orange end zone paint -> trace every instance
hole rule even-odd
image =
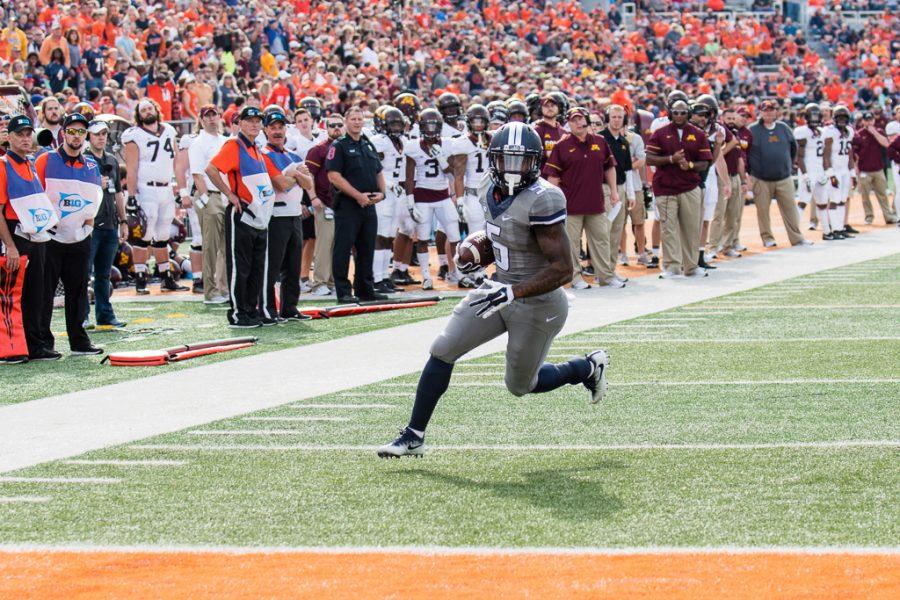
[[[746,553],[556,554],[420,554],[401,552],[349,553],[294,552],[247,554],[208,552],[0,551],[0,598],[65,598],[70,600],[90,598],[284,598],[454,598],[526,597],[537,598],[657,598],[703,600],[708,598],[751,599],[761,598],[874,599],[900,598],[900,554],[815,554],[772,552]]]

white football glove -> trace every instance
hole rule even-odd
[[[406,207],[413,221],[417,223],[422,223],[423,216],[416,206],[413,194],[409,194],[405,196]]]
[[[194,200],[195,207],[202,210],[207,204],[209,200],[208,194],[204,193],[205,194],[200,194],[198,198]]]
[[[402,185],[398,183],[391,186],[391,190],[392,194],[396,196],[397,198],[401,198],[405,196],[405,190]]]
[[[464,212],[464,197],[459,197],[454,204],[457,210],[458,216],[460,222],[467,222]]]
[[[469,307],[478,307],[476,315],[486,319],[506,306],[512,303],[514,299],[513,290],[511,285],[491,280],[485,280],[482,286],[472,291],[469,296],[477,299],[469,303]]]

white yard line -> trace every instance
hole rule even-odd
[[[753,343],[783,343],[806,342],[823,342],[886,341],[900,341],[900,336],[872,336],[870,337],[822,337],[764,338],[653,338],[649,337],[641,338],[597,338],[593,340],[585,340],[585,343],[579,343],[564,341],[553,344],[553,348],[588,348],[589,342],[628,343],[646,342],[663,343],[730,343],[734,344]]]
[[[697,322],[708,321],[707,317],[662,317],[660,318],[646,318],[640,319],[640,323],[651,323],[674,322]]]
[[[100,459],[74,459],[61,461],[62,464],[75,465],[102,465],[109,466],[130,467],[134,466],[138,467],[147,466],[182,466],[187,464],[187,461],[181,460],[152,459],[148,460],[132,460]]]
[[[368,409],[391,408],[395,407],[395,404],[373,403],[357,403],[359,404],[347,403],[341,404],[333,403],[305,404],[299,403],[286,405],[286,407],[296,409]]]
[[[609,387],[631,387],[654,386],[670,387],[693,386],[744,386],[767,385],[796,385],[819,384],[895,384],[900,383],[900,378],[849,378],[843,379],[821,378],[803,379],[736,380],[724,380],[662,381],[658,380],[638,381],[609,381]],[[453,387],[506,387],[504,382],[491,381],[493,382],[453,382]],[[414,388],[418,383],[389,382],[381,384],[386,387]],[[494,375],[492,371],[476,372],[467,372],[458,374],[467,376],[484,375]]]
[[[350,419],[346,417],[314,416],[254,416],[241,418],[244,421],[267,422],[332,422],[349,421]]]
[[[382,398],[392,398],[405,397],[405,394],[386,392],[349,392],[338,394],[341,398],[371,398],[375,397]]]
[[[640,322],[642,323],[632,323],[612,324],[607,326],[608,329],[659,329],[682,328],[688,328],[694,326],[689,324],[676,323],[660,324],[646,323]]]
[[[310,429],[249,429],[247,430],[190,430],[184,433],[191,435],[202,435],[207,436],[230,435],[257,436],[272,436],[295,435],[309,435]]]
[[[590,556],[677,555],[691,554],[714,555],[722,554],[737,555],[837,555],[892,556],[900,554],[900,547],[884,546],[656,546],[634,547],[570,547],[530,546],[520,547],[407,545],[403,546],[270,546],[127,545],[75,544],[49,545],[45,544],[0,544],[0,553],[162,553],[250,555],[305,554],[325,555],[344,554],[395,554],[449,556],[468,555],[498,556],[517,555],[585,555]]]
[[[900,448],[900,440],[837,440],[833,441],[755,443],[696,443],[674,444],[584,444],[580,445],[514,444],[450,444],[426,445],[427,449],[441,451],[519,451],[523,452],[542,451],[627,451],[670,450],[710,451],[800,449]],[[133,450],[203,452],[238,451],[289,451],[308,452],[331,451],[366,452],[376,451],[380,446],[374,445],[324,444],[267,445],[261,444],[234,444],[212,445],[182,444],[135,444],[128,447]]]
[[[418,371],[426,360],[431,342],[450,317],[441,317],[284,350],[241,357],[179,371],[164,371],[141,380],[141,386],[128,381],[58,396],[0,407],[0,473],[201,425],[231,417],[351,389]],[[811,247],[786,248],[721,264],[712,276],[700,280],[676,281],[642,278],[611,294],[588,290],[571,293],[574,299],[562,335],[572,334],[818,272],[900,253],[900,229],[887,227],[861,236],[839,253],[821,243]],[[472,351],[466,358],[478,358],[505,349],[505,335]],[[351,367],[334,356],[359,356],[359,348],[373,349]],[[696,308],[707,311],[714,309],[745,310],[744,306],[733,308],[708,304]],[[853,310],[868,309],[864,306],[846,306]],[[891,308],[900,308],[898,304],[885,304]]]
[[[50,501],[52,497],[46,496],[0,496],[0,504],[9,504],[32,503],[45,503]]]
[[[119,478],[97,477],[26,477],[0,476],[0,484],[5,483],[27,483],[68,484],[115,484],[123,481]]]
[[[857,310],[880,309],[900,309],[900,304],[878,304],[874,305],[860,304],[794,304],[790,305],[760,304],[753,305],[749,304],[725,303],[708,305],[703,308],[713,307],[718,308],[726,308],[732,310],[762,309],[783,310],[801,310],[816,309],[831,310],[846,309]],[[690,307],[682,307],[686,310],[695,310]]]

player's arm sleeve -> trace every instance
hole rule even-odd
[[[566,201],[565,196],[559,188],[553,187],[545,187],[542,192],[537,197],[529,213],[529,223],[531,226],[544,225],[550,225],[565,221],[566,217]]]

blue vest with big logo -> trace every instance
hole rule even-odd
[[[79,167],[69,164],[59,151],[48,153],[45,174],[45,187],[47,195],[59,218],[59,222],[51,232],[51,237],[58,242],[67,243],[79,242],[89,236],[93,227],[85,223],[96,215],[102,200],[101,175],[98,165],[92,158],[82,155],[78,159],[83,165]]]
[[[276,191],[275,196],[275,203],[273,211],[273,217],[293,217],[300,216],[302,212],[301,204],[303,196],[303,190],[298,184],[290,189],[282,192]],[[289,151],[282,150],[280,151],[268,145],[265,154],[282,174],[289,166],[302,164],[303,160],[297,155]]]
[[[13,158],[9,156],[5,156],[1,159],[4,163],[7,180],[7,194],[11,205],[19,221],[15,229],[15,234],[35,242],[47,241],[50,237],[48,230],[58,223],[58,218],[39,180],[32,164],[25,158],[32,175],[31,181],[26,179],[19,175],[12,164]]]
[[[275,192],[263,160],[258,160],[250,155],[244,142],[239,135],[237,141],[239,152],[239,164],[240,174],[244,184],[251,196],[252,200],[243,210],[241,216],[241,221],[246,224],[257,229],[263,230],[267,228],[274,206]]]

